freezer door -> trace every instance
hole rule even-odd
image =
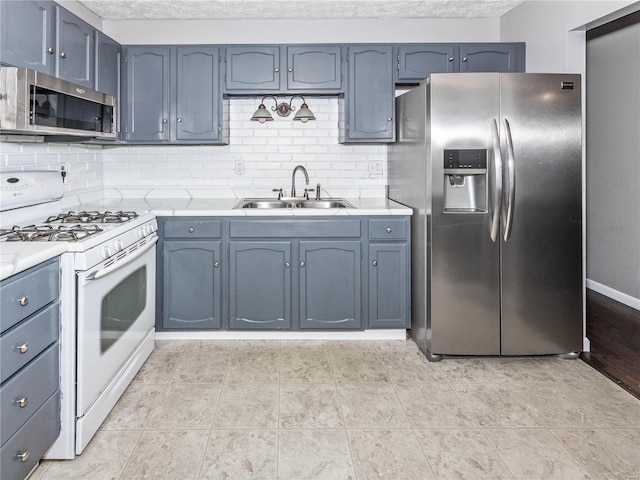
[[[498,355],[500,351],[499,239],[491,240],[492,198],[491,191],[494,186],[491,178],[495,170],[494,138],[492,130],[493,121],[499,121],[499,75],[488,73],[432,74],[431,81],[428,130],[430,134],[432,217],[428,241],[431,270],[430,275],[431,302],[428,312],[428,349],[432,354],[467,355]],[[445,150],[486,150],[488,167],[483,179],[469,179],[453,178],[453,187],[444,170]],[[484,211],[465,211],[453,207],[445,213],[445,193],[459,202],[468,185],[474,185],[473,202],[484,204]],[[482,189],[482,180],[485,188],[481,196],[475,188]]]
[[[579,75],[557,74],[501,74],[501,136],[505,160],[502,248],[502,337],[501,354],[506,355],[553,354],[580,351],[582,346],[581,171],[581,100]],[[512,140],[513,151],[509,152],[509,133]],[[512,159],[514,170],[508,168]],[[510,192],[514,202],[509,202]]]

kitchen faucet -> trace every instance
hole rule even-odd
[[[294,168],[292,175],[292,180],[291,197],[294,198],[296,197],[295,182],[295,176],[297,171],[300,170],[304,173],[307,187],[309,184],[309,176],[307,171],[305,167],[301,165],[299,165]],[[307,188],[305,186],[304,196],[307,200],[308,198]]]

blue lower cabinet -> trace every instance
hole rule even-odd
[[[162,327],[168,329],[213,329],[221,327],[222,311],[221,300],[222,296],[221,283],[221,253],[222,249],[220,241],[192,240],[182,240],[178,241],[166,241],[163,245],[163,294]]]
[[[386,328],[399,327],[410,328],[410,279],[409,246],[407,242],[389,242],[387,243],[371,243],[369,247],[369,326],[373,328],[380,327]]]
[[[301,241],[299,247],[299,284],[300,328],[307,329],[347,329],[362,328],[361,290],[361,241]]]
[[[231,241],[229,245],[230,259],[230,298],[229,327],[233,329],[291,329],[291,242],[249,241]]]

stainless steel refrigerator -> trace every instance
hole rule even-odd
[[[573,356],[582,349],[582,197],[581,162],[582,140],[580,76],[571,74],[489,73],[432,74],[426,82],[397,97],[397,141],[388,148],[389,197],[412,208],[412,320],[410,334],[430,360],[439,360],[444,355],[519,355],[566,354]]]

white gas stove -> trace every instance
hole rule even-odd
[[[60,298],[61,344],[61,436],[44,458],[69,459],[82,452],[153,349],[155,316],[155,251],[157,224],[153,214],[131,212],[61,211],[59,200],[63,193],[62,177],[58,172],[44,171],[0,172],[0,242],[66,242],[66,252],[61,257],[61,293]]]

